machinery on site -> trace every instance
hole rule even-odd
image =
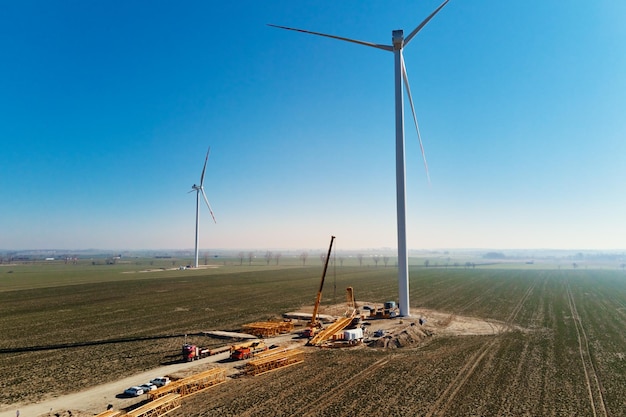
[[[242,360],[254,357],[258,353],[264,351],[268,349],[265,343],[261,339],[256,341],[252,341],[232,346],[230,355],[231,359],[236,360]]]
[[[182,347],[182,354],[184,362],[189,362],[228,351],[232,348],[229,346],[223,346],[215,348],[207,348],[185,343]]]
[[[375,319],[380,319],[385,318],[383,319],[396,318],[399,314],[399,310],[395,301],[386,301],[381,309],[380,307],[370,309],[370,317],[368,318]]]
[[[349,309],[351,309],[356,312],[357,306],[355,299],[353,287],[347,287],[346,290],[346,301]]]
[[[293,321],[290,319],[285,319],[281,321],[275,321],[257,322],[246,324],[242,326],[244,332],[255,336],[259,338],[263,338],[274,337],[283,334],[289,333],[293,331],[294,327]]]
[[[357,327],[361,320],[360,312],[357,304],[355,298],[354,291],[353,287],[346,287],[346,300],[348,308],[345,315],[347,317],[352,317],[352,321],[349,326],[351,328]]]
[[[303,333],[304,336],[308,338],[312,338],[319,330],[321,328],[321,324],[317,317],[319,307],[321,300],[323,287],[330,257],[333,243],[335,236],[331,236],[331,240],[326,258],[322,275],[319,288],[317,294],[313,312],[310,322],[308,323],[308,327]]]
[[[201,347],[196,345],[185,343],[182,348],[183,362],[189,362],[226,352],[230,352],[230,358],[237,360],[252,358],[256,353],[267,350],[267,345],[261,340],[257,339],[233,345],[227,345],[213,348]]]

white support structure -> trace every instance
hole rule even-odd
[[[396,144],[396,181],[397,215],[398,263],[399,309],[400,316],[410,317],[409,283],[408,254],[406,228],[406,174],[404,120],[404,96],[403,81],[408,95],[427,174],[428,176],[428,169],[422,144],[405,67],[402,50],[425,25],[450,1],[446,0],[405,38],[402,30],[393,30],[392,35],[392,45],[384,45],[321,33],[275,25],[269,26],[341,40],[392,52],[394,53],[395,122]]]

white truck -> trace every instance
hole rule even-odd
[[[157,387],[161,387],[166,385],[170,383],[171,382],[169,378],[167,377],[158,377],[151,380],[150,383],[156,385]]]

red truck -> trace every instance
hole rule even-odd
[[[263,341],[257,341],[253,342],[250,342],[239,345],[233,346],[231,350],[231,359],[236,360],[240,360],[247,359],[253,357],[256,353],[267,350],[267,347]]]
[[[182,348],[182,354],[184,362],[188,362],[204,358],[210,356],[229,351],[231,347],[227,346],[224,346],[212,349],[208,348],[199,347],[195,345],[189,344],[184,344]]]

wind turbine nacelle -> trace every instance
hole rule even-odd
[[[392,33],[392,42],[395,50],[396,49],[400,49],[403,47],[404,39],[403,30],[393,30]]]

